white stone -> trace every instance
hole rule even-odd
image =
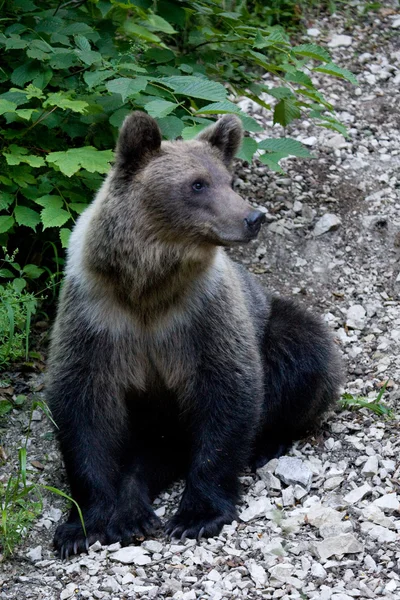
[[[279,459],[275,474],[279,479],[288,485],[301,484],[305,489],[310,489],[312,480],[312,473],[308,466],[300,459],[298,458],[284,456]]]
[[[271,575],[271,577],[280,581],[285,582],[290,578],[294,571],[294,566],[290,564],[286,563],[282,563],[274,566],[268,569],[268,570]]]
[[[368,529],[367,533],[372,539],[376,540],[380,543],[388,543],[393,542],[397,540],[399,536],[397,533],[379,525],[374,525]],[[361,527],[361,531],[363,531],[364,527]]]
[[[331,600],[354,600],[354,597],[349,595],[345,593],[336,593],[331,595]]]
[[[378,568],[377,567],[375,560],[369,555],[366,555],[364,559],[364,563],[367,569],[373,571],[374,571]]]
[[[253,560],[249,560],[246,564],[249,571],[251,577],[255,583],[257,588],[265,586],[267,582],[267,576],[266,572],[262,566],[258,564]]]
[[[366,495],[372,491],[372,487],[367,483],[366,483],[361,486],[354,489],[350,492],[344,496],[344,500],[349,504],[355,504],[363,499]]]
[[[54,522],[58,522],[61,518],[62,516],[62,512],[60,509],[53,507],[51,507],[48,512],[48,516],[50,520]]]
[[[129,564],[144,565],[150,563],[152,559],[148,556],[148,551],[143,548],[139,546],[130,546],[123,548],[114,553],[110,555],[110,560],[120,562],[124,564]]]
[[[298,200],[295,200],[293,204],[293,211],[297,214],[301,214],[303,206],[303,203]]]
[[[332,135],[324,141],[325,146],[334,149],[339,149],[343,148],[347,146],[347,143],[345,137],[341,134],[337,133],[337,134]]]
[[[39,561],[42,560],[42,546],[40,545],[36,547],[27,552],[26,557],[33,562]]]
[[[264,481],[268,489],[280,490],[281,488],[281,483],[279,479],[269,471],[260,469],[258,472],[258,474],[263,482]]]
[[[288,506],[292,506],[295,504],[294,491],[293,486],[290,486],[282,490],[282,502],[284,507]]]
[[[301,141],[304,145],[309,146],[314,146],[317,142],[318,141],[317,137],[313,136],[311,136],[309,137],[301,140]]]
[[[311,507],[306,514],[306,520],[309,524],[318,528],[324,525],[335,523],[341,521],[344,515],[330,507],[325,507],[317,504]]]
[[[264,517],[272,510],[272,506],[270,500],[265,496],[260,498],[249,502],[249,506],[241,512],[239,516],[241,520],[247,522],[260,517]]]
[[[101,585],[101,589],[107,592],[115,593],[119,591],[120,587],[118,583],[114,577],[108,576],[103,581]]]
[[[327,575],[327,571],[324,568],[320,563],[315,562],[312,564],[311,571],[311,575],[316,578],[321,580],[325,579]]]
[[[336,215],[332,213],[326,213],[319,219],[317,221],[315,225],[313,233],[316,237],[324,234],[330,231],[336,230],[342,223],[340,218]]]
[[[324,541],[315,543],[313,546],[316,553],[321,560],[326,560],[332,556],[345,554],[358,553],[363,551],[363,544],[359,542],[355,536],[351,534],[343,534],[338,536],[324,539]]]
[[[162,553],[162,552],[164,548],[163,544],[158,541],[154,540],[147,540],[142,543],[142,547],[152,553]]]
[[[131,573],[129,572],[125,574],[122,579],[122,585],[127,585],[131,583],[134,583],[136,579],[134,575]]]
[[[62,591],[60,595],[60,600],[66,600],[70,598],[75,594],[75,590],[77,590],[77,584],[75,583],[69,583]]]
[[[328,43],[328,46],[332,48],[341,47],[346,47],[351,45],[352,43],[352,39],[350,36],[341,34],[333,34],[331,39]]]
[[[391,512],[395,511],[400,512],[400,505],[399,500],[396,493],[389,493],[391,494],[386,494],[375,500],[373,502],[374,505],[379,507],[384,511]]]
[[[361,330],[364,329],[366,322],[366,311],[362,305],[358,304],[353,304],[348,310],[346,316],[346,323],[348,328],[353,329],[357,329]]]
[[[311,37],[319,37],[321,33],[321,31],[317,28],[311,28],[307,29],[307,35]]]
[[[353,531],[353,525],[350,520],[341,521],[336,523],[328,523],[323,525],[319,528],[319,532],[322,538],[327,539],[325,538],[335,537],[342,534],[349,533]]]
[[[362,512],[363,518],[374,523],[390,529],[394,529],[395,527],[394,523],[390,517],[385,516],[384,512],[376,505],[372,503],[365,508]]]
[[[400,18],[397,18],[392,22],[391,27],[397,29],[395,28],[400,28]]]
[[[367,476],[373,476],[377,474],[379,469],[378,457],[375,455],[371,455],[367,460],[363,468],[362,469],[362,473]]]
[[[212,581],[220,581],[222,577],[221,578],[221,574],[215,569],[213,569],[208,573],[207,578],[208,579]]]
[[[393,592],[396,590],[397,586],[397,580],[396,582],[393,578],[392,580],[388,582],[385,586],[385,591],[389,592]]]

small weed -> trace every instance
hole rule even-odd
[[[5,557],[12,555],[16,547],[26,535],[34,522],[41,513],[43,508],[42,493],[43,489],[67,499],[71,503],[75,504],[80,518],[83,530],[86,536],[86,531],[82,513],[78,504],[69,496],[60,490],[50,486],[29,482],[27,478],[27,446],[30,434],[33,411],[38,408],[42,410],[49,419],[54,423],[47,405],[42,401],[36,401],[32,403],[27,433],[22,446],[18,451],[18,464],[16,472],[12,473],[6,483],[0,483],[0,550]],[[22,403],[22,397],[18,401]],[[17,398],[13,401],[17,404]]]
[[[355,410],[365,408],[371,411],[377,415],[389,418],[393,418],[394,416],[393,411],[382,401],[388,382],[387,380],[379,392],[375,400],[371,401],[365,397],[357,396],[347,393],[343,394],[339,402],[340,406],[345,410]]]

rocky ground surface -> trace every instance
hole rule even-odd
[[[12,559],[3,562],[0,574],[0,599],[72,599],[173,598],[177,600],[252,598],[331,600],[400,598],[400,438],[399,433],[400,321],[400,11],[386,1],[384,9],[361,18],[354,10],[310,22],[307,38],[329,46],[336,61],[358,75],[360,87],[321,75],[319,84],[349,130],[349,139],[305,121],[285,133],[306,143],[317,157],[312,161],[286,160],[287,177],[276,176],[260,165],[238,165],[237,185],[243,194],[266,211],[267,221],[258,241],[235,253],[268,287],[279,293],[298,296],[299,300],[322,313],[333,330],[345,358],[348,393],[375,399],[384,382],[388,381],[384,400],[394,411],[394,419],[386,420],[368,410],[334,412],[318,437],[297,443],[288,456],[270,462],[256,474],[244,474],[240,521],[226,527],[216,539],[170,543],[162,536],[128,548],[92,546],[87,554],[62,562],[51,551],[52,534],[66,507],[62,498],[45,494],[42,514],[23,544]],[[28,478],[67,490],[59,455],[52,440],[51,425],[38,409],[33,413],[32,432],[28,445]],[[28,416],[22,411],[13,413],[3,443],[8,456],[3,477],[7,477]],[[177,485],[156,500],[157,513],[164,519],[176,509],[182,487]],[[22,384],[20,373],[12,374],[8,393],[41,393],[41,376]],[[269,137],[272,124],[267,116],[250,105],[247,109],[266,125]],[[284,134],[277,126],[272,135]]]

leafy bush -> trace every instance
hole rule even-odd
[[[343,131],[343,127],[330,115],[332,108],[315,88],[310,77],[314,71],[356,81],[352,73],[332,63],[327,50],[313,44],[291,45],[286,33],[278,26],[261,27],[262,9],[254,17],[244,2],[169,0],[92,0],[85,2],[58,1],[6,0],[2,3],[2,18],[0,22],[0,47],[5,59],[0,74],[0,132],[3,142],[0,153],[0,242],[12,251],[18,246],[23,261],[55,271],[62,265],[59,249],[67,246],[72,225],[100,185],[103,175],[108,171],[119,126],[131,109],[142,109],[157,119],[164,137],[189,139],[210,123],[213,116],[223,113],[238,113],[247,131],[256,132],[262,129],[254,119],[242,113],[232,100],[244,95],[274,113],[274,122],[284,126],[303,116],[315,118],[322,126]],[[257,150],[260,160],[270,168],[279,171],[279,161],[289,155],[309,157],[308,149],[290,138],[256,141],[246,136],[239,156],[249,162]],[[261,77],[267,71],[281,80],[281,85],[266,85]]]

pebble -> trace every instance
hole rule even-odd
[[[366,310],[362,305],[358,304],[354,304],[347,310],[346,320],[346,324],[348,328],[353,329],[364,330],[366,323]]]
[[[144,565],[150,563],[152,559],[148,556],[148,552],[146,549],[139,546],[129,546],[121,549],[115,552],[110,555],[110,560],[120,562],[124,564],[129,564]]]
[[[336,34],[332,35],[331,39],[328,43],[328,46],[332,48],[342,47],[346,47],[351,45],[353,40],[350,36],[341,34]]]
[[[355,536],[351,534],[343,534],[338,536],[327,538],[323,541],[314,543],[313,547],[318,557],[322,560],[326,560],[334,555],[351,554],[358,553],[363,551],[363,544],[357,540]]]
[[[358,503],[360,501],[368,494],[372,491],[372,487],[367,483],[366,483],[361,486],[353,489],[353,490],[344,496],[344,500],[351,505]]]
[[[288,485],[293,485],[298,484],[303,486],[304,488],[309,489],[312,481],[312,473],[308,466],[300,459],[286,456],[282,456],[279,460],[274,474],[282,481]]]
[[[396,493],[390,493],[382,496],[374,500],[373,504],[380,508],[384,511],[391,512],[395,511],[398,512],[400,511],[400,505],[398,497]]]
[[[34,562],[42,560],[42,546],[40,545],[33,548],[26,553],[26,557],[33,562]]]
[[[342,222],[340,218],[336,215],[331,213],[326,213],[316,222],[313,233],[315,237],[320,236],[330,231],[334,231],[334,230],[338,229]]]
[[[362,472],[365,476],[370,477],[371,477],[377,474],[379,469],[378,457],[375,455],[371,455],[367,460],[363,468],[362,467]]]

